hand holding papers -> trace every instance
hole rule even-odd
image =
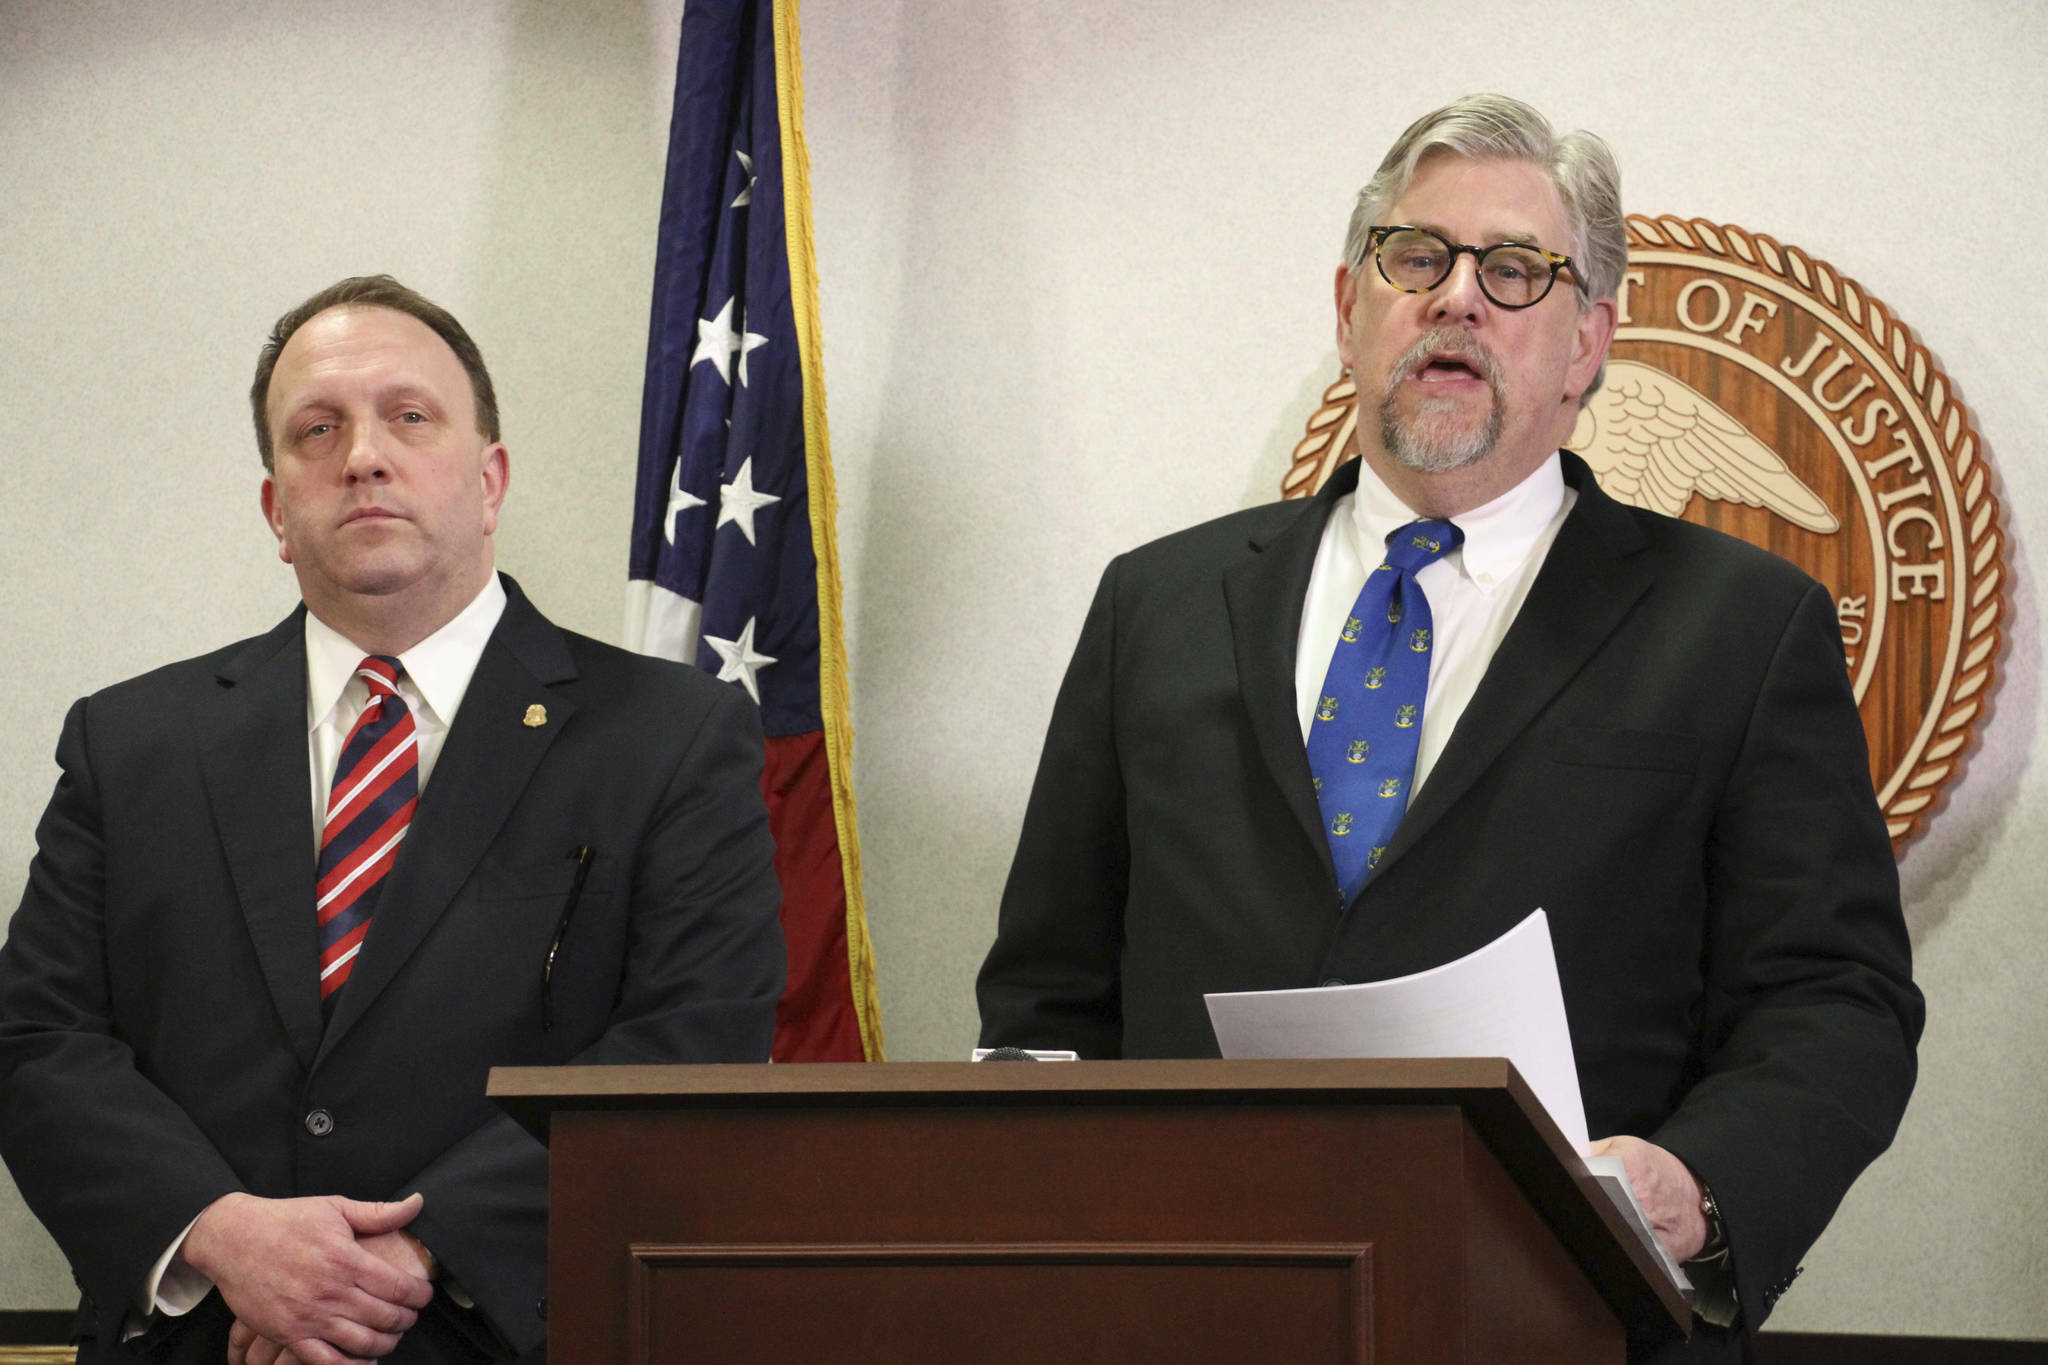
[[[1205,999],[1220,1048],[1225,1058],[1332,1058],[1505,1057],[1515,1066],[1559,1129],[1677,1285],[1689,1292],[1689,1280],[1649,1227],[1628,1186],[1619,1158],[1584,1158],[1589,1139],[1547,917],[1539,908],[1502,937],[1459,960],[1410,976],[1350,986],[1206,995]]]

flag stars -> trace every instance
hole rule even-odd
[[[757,544],[754,516],[757,511],[780,500],[779,496],[758,491],[753,487],[750,456],[742,464],[729,483],[722,485],[719,512],[714,531],[728,521],[735,522],[750,544]]]
[[[729,299],[713,318],[700,319],[698,324],[699,340],[692,358],[692,368],[708,360],[714,367],[723,381],[730,384],[733,356],[740,356],[740,375],[742,386],[746,381],[746,354],[767,343],[767,337],[744,331],[744,320],[739,332],[735,332],[732,321],[734,299]]]
[[[706,634],[703,640],[724,660],[717,676],[720,681],[742,683],[758,706],[760,702],[757,674],[759,670],[777,662],[776,658],[757,652],[753,643],[757,618],[749,617],[736,640],[724,639]]]
[[[735,148],[734,154],[746,175],[746,181],[736,198],[729,207],[734,208],[750,205],[752,191],[758,178],[754,175],[752,159],[747,153]]]
[[[704,500],[695,496],[680,485],[680,468],[678,468],[678,484],[672,488],[663,522],[664,538],[667,543],[674,545],[675,516],[680,512],[706,505]]]
[[[737,345],[739,381],[742,388],[748,384],[748,366],[747,357],[752,351],[768,343],[766,336],[745,331],[744,321],[742,327],[742,334]]]

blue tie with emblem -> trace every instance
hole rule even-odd
[[[1415,768],[1433,644],[1430,606],[1414,575],[1458,546],[1464,534],[1449,521],[1423,520],[1403,526],[1389,537],[1385,560],[1368,575],[1344,625],[1313,715],[1305,747],[1343,901],[1347,905],[1373,874],[1406,809]]]

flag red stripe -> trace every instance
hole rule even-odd
[[[824,737],[821,731],[767,739],[763,789],[776,842],[775,867],[783,891],[783,927],[789,955],[788,987],[778,1004],[773,1055],[780,1062],[864,1060],[858,1017],[854,1010],[846,934],[847,904]]]

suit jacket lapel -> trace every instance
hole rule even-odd
[[[1257,745],[1274,780],[1335,886],[1334,866],[1322,826],[1300,728],[1294,684],[1301,607],[1333,503],[1357,485],[1356,459],[1339,467],[1303,514],[1268,541],[1251,543],[1250,554],[1225,570],[1223,581],[1239,683]]]
[[[224,691],[214,733],[202,745],[200,761],[218,836],[265,981],[294,1052],[308,1064],[319,1046],[322,1024],[318,990],[318,957],[314,905],[315,850],[306,722],[306,680],[302,609],[231,658],[216,675]]]
[[[1629,511],[1605,496],[1586,465],[1572,453],[1563,452],[1565,478],[1577,491],[1577,501],[1551,548],[1526,599],[1444,749],[1405,816],[1383,860],[1383,869],[1419,840],[1464,795],[1510,743],[1526,729],[1612,633],[1651,584],[1647,570],[1630,562],[1644,541]]]
[[[561,632],[542,617],[508,576],[506,609],[483,652],[402,847],[380,895],[368,933],[319,1050],[324,1057],[399,972],[465,884],[522,794],[550,745],[574,712],[574,704],[549,688],[577,676]],[[525,724],[529,706],[545,705],[544,724]]]

